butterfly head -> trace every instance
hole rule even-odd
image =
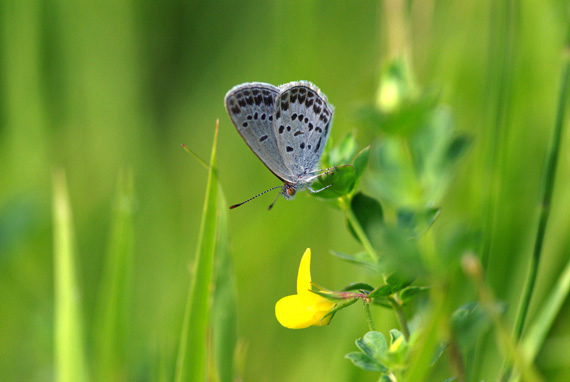
[[[295,185],[287,183],[285,183],[281,189],[281,193],[285,199],[290,200],[292,200],[295,196],[297,192],[296,187]]]

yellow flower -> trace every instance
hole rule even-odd
[[[288,296],[281,299],[276,303],[275,308],[276,318],[282,326],[292,329],[297,329],[306,328],[310,326],[323,326],[329,323],[331,316],[323,317],[331,311],[335,304],[323,297],[312,292],[310,269],[311,250],[308,247],[303,256],[299,268],[297,282],[297,294]]]

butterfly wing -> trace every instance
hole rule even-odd
[[[225,95],[225,103],[226,109],[236,129],[250,148],[266,166],[272,172],[283,181],[291,181],[293,177],[292,173],[284,163],[278,149],[273,127],[274,121],[274,107],[275,101],[280,92],[279,88],[267,83],[246,83],[234,87]]]
[[[329,104],[325,95],[320,92],[319,88],[309,82],[291,82],[280,87],[280,92],[275,101],[275,117],[274,132],[278,148],[283,157],[284,164],[294,175],[298,183],[314,174],[309,174],[317,167],[328,139],[334,111],[333,106]]]

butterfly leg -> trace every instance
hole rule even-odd
[[[310,187],[311,186],[307,187],[308,191],[314,194],[322,191],[332,186],[332,184],[328,185],[318,190],[314,190]]]
[[[336,165],[335,167],[333,167],[325,169],[319,169],[308,172],[308,174],[314,174],[321,173],[317,175],[317,177],[321,175],[328,174],[328,175],[332,174],[337,167]]]

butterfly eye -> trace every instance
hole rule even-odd
[[[296,190],[292,187],[288,187],[287,190],[288,195],[290,196],[294,196],[296,192]]]

